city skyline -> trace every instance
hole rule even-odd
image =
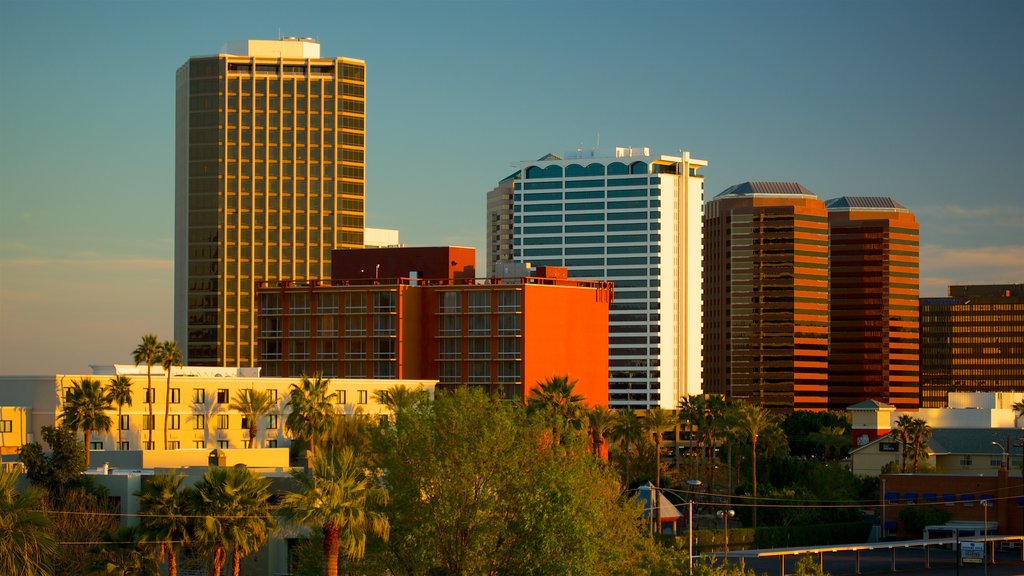
[[[1018,96],[1024,88],[1024,38],[1015,32],[1024,21],[1024,7],[1013,2],[786,3],[453,2],[305,3],[288,12],[268,1],[254,12],[247,3],[5,2],[0,5],[0,19],[7,24],[0,49],[0,373],[80,372],[90,363],[125,362],[138,336],[149,331],[171,337],[173,303],[174,71],[191,55],[216,53],[229,40],[315,35],[324,52],[367,61],[367,225],[399,229],[406,244],[475,246],[483,269],[486,193],[514,162],[554,154],[608,155],[614,146],[644,146],[669,154],[679,145],[710,164],[705,170],[707,199],[746,180],[800,181],[825,199],[847,196],[890,196],[916,213],[921,226],[921,296],[943,296],[948,284],[1014,283],[1024,278],[1024,200],[1021,193],[1024,119]],[[636,82],[610,72],[635,70]]]

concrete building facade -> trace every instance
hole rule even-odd
[[[1000,285],[966,285],[949,287],[949,298],[920,298],[921,352],[920,377],[922,407],[945,407],[951,392],[985,392],[1024,393],[1024,284]]]
[[[652,155],[649,149],[618,148],[612,158],[561,158],[551,153],[536,161],[519,163],[519,170],[501,182],[488,196],[488,271],[494,271],[511,261],[541,266],[566,266],[570,277],[612,281],[617,291],[609,313],[608,369],[609,405],[616,408],[676,407],[681,398],[701,392],[701,215],[703,200],[703,176],[698,172],[708,164],[685,153],[678,156]]]
[[[704,391],[780,410],[826,410],[828,405],[828,219],[825,204],[801,184],[789,182],[746,182],[727,189],[704,207],[704,306],[703,311]]]
[[[915,409],[920,405],[918,288],[919,284],[919,228],[913,213],[894,200],[886,197],[847,197],[827,201],[829,240],[829,314],[828,403],[830,410],[842,410],[851,405],[866,400],[875,400],[887,403],[901,410]]]
[[[330,273],[330,252],[337,247],[363,247],[365,163],[365,62],[349,58],[320,58],[320,45],[311,39],[288,38],[276,41],[252,40],[229,46],[224,53],[190,58],[177,72],[175,190],[175,339],[190,365],[255,366],[256,331],[255,281],[263,280],[327,278]]]
[[[559,374],[578,380],[576,391],[584,395],[589,405],[608,405],[608,312],[612,297],[612,283],[569,279],[564,268],[542,268],[524,278],[475,279],[475,249],[453,247],[348,250],[335,251],[332,280],[315,282],[264,282],[259,285],[260,364],[265,373],[280,376],[317,373],[352,378],[439,380],[440,385],[477,385],[510,399],[524,399],[538,382]]]

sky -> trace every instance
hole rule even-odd
[[[175,70],[191,56],[216,54],[228,40],[306,36],[318,38],[324,58],[342,55],[367,61],[367,225],[398,229],[407,245],[462,245],[485,252],[485,194],[518,163],[550,153],[610,155],[616,146],[647,146],[660,155],[687,150],[710,163],[704,171],[707,199],[734,184],[749,180],[798,181],[824,199],[847,195],[889,195],[915,212],[921,227],[921,295],[942,296],[949,284],[1024,283],[1024,2],[979,0],[741,1],[428,0],[330,1],[104,1],[0,0],[0,374],[83,373],[90,364],[126,363],[143,333],[172,338]]]

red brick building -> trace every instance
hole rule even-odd
[[[554,375],[567,374],[590,405],[608,405],[608,308],[613,295],[612,283],[568,279],[564,268],[540,268],[533,276],[511,280],[476,280],[474,248],[433,247],[339,250],[333,253],[331,281],[259,283],[259,362],[265,376],[313,374],[319,372],[328,377],[404,379],[437,379],[442,385],[477,384],[508,398],[524,398],[536,383]]]

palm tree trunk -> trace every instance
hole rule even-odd
[[[118,442],[117,449],[120,450],[122,445],[122,431],[120,425],[121,418],[122,414],[122,406],[120,403],[118,406],[118,419],[117,423],[118,437]]]
[[[754,499],[752,513],[752,520],[753,527],[756,532],[757,524],[757,457],[756,445],[757,441],[756,436],[752,436],[752,473],[753,495]]]
[[[177,568],[176,553],[174,549],[169,546],[168,549],[168,576],[177,576]]]
[[[232,553],[232,576],[240,576],[240,564],[241,556],[237,547]]]
[[[323,528],[323,546],[326,564],[326,576],[337,576],[338,572],[339,548],[340,548],[339,533],[340,531],[338,526],[332,523],[326,523]]]
[[[220,576],[222,571],[223,566],[226,553],[223,546],[218,546],[215,551],[213,565],[213,576]]]
[[[88,427],[83,430],[84,438],[84,446],[85,452],[86,468],[88,469],[90,465],[90,441],[91,431]]]
[[[146,399],[148,407],[148,418],[149,430],[148,435],[147,448],[153,444],[153,428],[154,420],[152,398],[151,364],[147,364],[147,390]]]
[[[163,430],[164,444],[164,450],[168,450],[168,423],[170,398],[169,394],[171,378],[171,368],[169,367],[167,371],[167,381],[165,389],[165,414]]]
[[[249,428],[250,448],[257,448],[256,441],[257,431],[257,427],[255,424],[255,418],[253,418],[252,423]]]

